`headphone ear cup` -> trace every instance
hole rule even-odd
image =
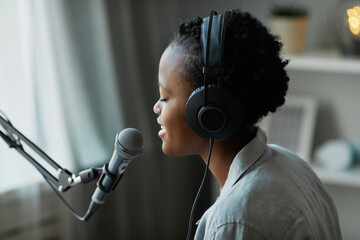
[[[244,112],[239,100],[236,96],[230,92],[222,88],[222,105],[217,104],[218,100],[218,89],[217,85],[209,85],[207,89],[207,97],[208,101],[206,106],[204,106],[204,99],[205,91],[203,86],[194,90],[191,94],[187,102],[185,111],[186,119],[189,125],[194,131],[196,133],[202,137],[207,138],[213,138],[216,140],[222,140],[230,137],[236,133],[240,128],[244,119]]]

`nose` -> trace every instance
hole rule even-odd
[[[159,100],[158,100],[153,107],[153,110],[155,114],[160,115],[161,111],[161,104]]]

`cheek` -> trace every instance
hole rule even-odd
[[[165,126],[170,133],[173,132],[177,132],[186,130],[188,126],[186,121],[185,114],[185,109],[181,106],[169,106],[163,108],[162,115],[163,113],[162,119],[164,123]]]
[[[166,128],[166,135],[163,142],[163,150],[165,154],[172,155],[176,155],[180,156],[198,154],[202,140],[189,126],[186,121],[185,113],[185,109],[180,108],[176,113],[167,112],[170,114],[164,116],[163,121]]]

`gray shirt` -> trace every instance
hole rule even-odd
[[[243,148],[235,157],[230,167],[227,179],[216,202],[207,210],[199,221],[195,237],[196,240],[207,239],[249,239],[253,240],[262,239],[328,239],[341,239],[341,236],[337,212],[334,204],[321,181],[304,161],[288,150],[276,145],[266,145],[266,134],[259,128],[256,137]]]

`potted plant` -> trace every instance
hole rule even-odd
[[[308,13],[306,9],[302,7],[298,6],[286,5],[277,5],[272,8],[271,13],[270,28],[274,34],[279,35],[283,43],[283,49],[285,53],[293,54],[297,54],[302,52],[307,31],[308,25]]]

